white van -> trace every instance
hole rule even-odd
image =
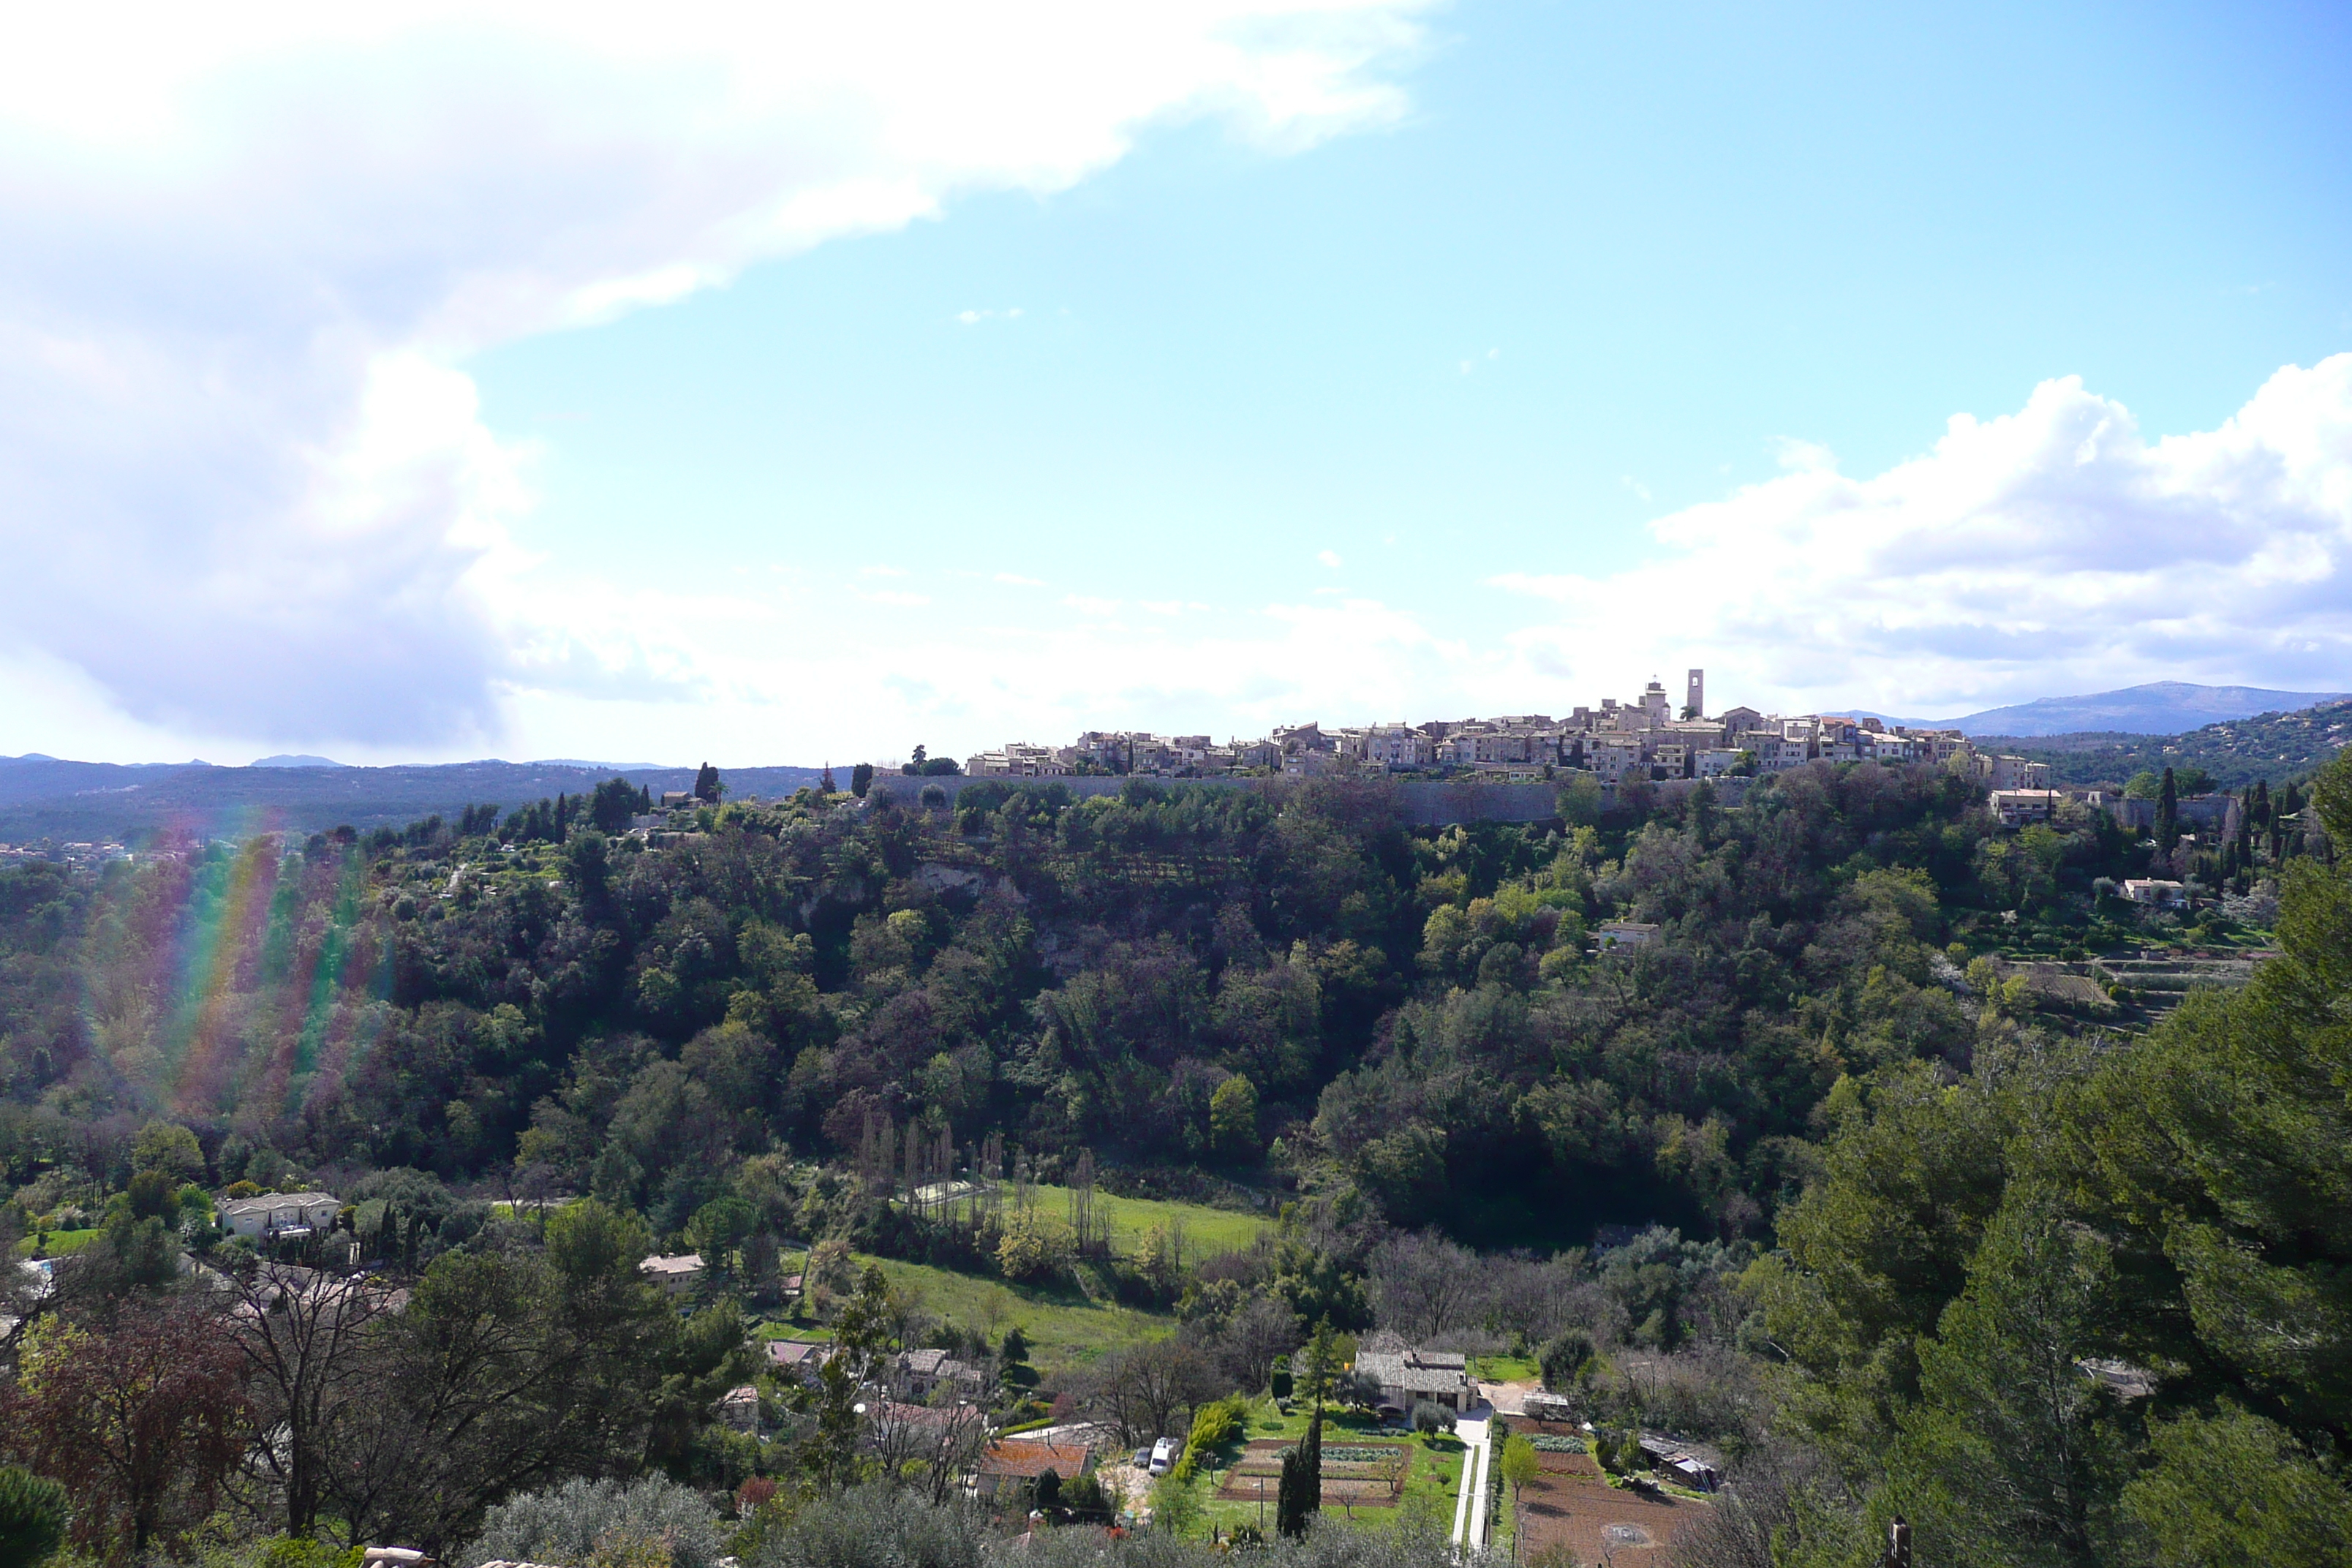
[[[1168,1475],[1181,1456],[1182,1446],[1175,1437],[1160,1436],[1152,1446],[1148,1471],[1153,1478]]]

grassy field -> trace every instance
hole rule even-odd
[[[1089,1300],[1074,1291],[1047,1291],[918,1264],[859,1255],[853,1259],[860,1272],[870,1262],[877,1262],[893,1286],[918,1296],[922,1310],[962,1327],[984,1330],[992,1340],[1017,1323],[1032,1344],[1032,1363],[1042,1371],[1089,1362],[1109,1350],[1121,1349],[1163,1337],[1175,1326],[1172,1318]]]
[[[18,1242],[16,1251],[22,1257],[32,1258],[37,1255],[49,1258],[64,1257],[79,1251],[96,1240],[101,1233],[98,1228],[48,1231],[46,1249],[37,1249],[36,1237],[28,1236]]]
[[[1133,1255],[1141,1237],[1153,1228],[1181,1222],[1185,1238],[1186,1262],[1249,1247],[1272,1222],[1257,1215],[1193,1204],[1113,1196],[1097,1191],[1095,1199],[1097,1212],[1107,1222],[1114,1252]],[[1068,1212],[1068,1188],[1041,1184],[1035,1188],[1040,1214],[1065,1217]]]

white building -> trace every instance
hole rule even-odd
[[[2014,826],[2050,821],[2065,797],[2062,792],[2043,789],[2008,789],[1992,791],[1989,798],[1989,807],[2005,825]]]
[[[2123,896],[2129,901],[2166,909],[2188,908],[2189,900],[2184,885],[2179,881],[2164,879],[2131,879],[2122,884]]]
[[[1596,931],[1596,952],[1606,952],[1619,948],[1631,948],[1645,945],[1657,938],[1662,928],[1657,923],[1620,921],[1608,921],[1601,923]]]
[[[215,1215],[220,1226],[236,1235],[260,1239],[309,1235],[330,1228],[341,1207],[340,1200],[329,1193],[313,1191],[285,1194],[268,1194],[218,1202]]]
[[[1009,742],[1000,751],[975,754],[966,762],[966,773],[972,776],[1058,777],[1066,775],[1071,770],[1066,753],[1034,742]]]
[[[690,1253],[678,1255],[653,1255],[641,1261],[640,1269],[674,1299],[692,1293],[702,1274],[704,1266],[699,1255]]]

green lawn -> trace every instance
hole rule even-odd
[[[1271,1222],[1257,1215],[1193,1204],[1114,1196],[1097,1190],[1095,1200],[1097,1212],[1107,1221],[1114,1252],[1131,1256],[1142,1237],[1152,1228],[1181,1221],[1184,1234],[1187,1261],[1248,1247]],[[1068,1214],[1068,1188],[1039,1184],[1035,1189],[1040,1213],[1062,1217]]]
[[[798,1341],[814,1342],[828,1342],[834,1336],[834,1330],[825,1326],[800,1321],[768,1319],[756,1321],[751,1331],[754,1337],[762,1341]]]
[[[997,1339],[1009,1326],[1019,1325],[1032,1346],[1032,1363],[1044,1371],[1092,1361],[1108,1350],[1121,1349],[1166,1336],[1175,1326],[1171,1318],[1111,1304],[1095,1302],[1074,1291],[1048,1291],[919,1264],[857,1255],[853,1259],[860,1272],[870,1262],[878,1264],[893,1286],[919,1296],[922,1310],[966,1328],[979,1328]],[[803,1331],[786,1331],[796,1338]]]
[[[36,1238],[28,1236],[18,1242],[16,1250],[19,1255],[28,1258],[38,1256],[56,1258],[72,1254],[91,1244],[101,1235],[100,1229],[93,1228],[73,1230],[55,1230],[48,1232],[46,1249],[37,1248]]]
[[[1473,1375],[1482,1381],[1505,1382],[1535,1379],[1540,1376],[1540,1366],[1535,1358],[1497,1355],[1473,1358],[1470,1363]]]

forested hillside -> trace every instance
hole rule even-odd
[[[1791,1180],[1814,1108],[1841,1072],[1916,1057],[1965,1063],[1971,1022],[1939,950],[1993,910],[2076,898],[2123,852],[2090,825],[2025,869],[1958,780],[1924,773],[1824,769],[1783,780],[1750,807],[1556,827],[1406,832],[1345,789],[1305,790],[1278,806],[1253,795],[1147,787],[1075,805],[1053,791],[967,793],[957,815],[817,801],[723,809],[661,848],[583,830],[503,855],[468,822],[282,850],[268,838],[117,870],[92,885],[39,865],[6,873],[5,1152],[18,1181],[66,1153],[106,1172],[150,1116],[179,1119],[216,1151],[268,1150],[305,1165],[417,1166],[451,1180],[525,1175],[642,1209],[672,1232],[722,1181],[729,1158],[777,1147],[841,1158],[876,1119],[947,1131],[961,1150],[996,1131],[1050,1171],[1087,1146],[1106,1168],[1192,1168],[1349,1183],[1391,1218],[1490,1244],[1578,1244],[1600,1223],[1654,1220],[1758,1236]],[[1661,941],[1602,959],[1588,954],[1590,924],[1614,914],[1664,924]]]
[[[1778,1531],[1789,1562],[1863,1563],[1898,1508],[1954,1562],[2192,1563],[2217,1530],[2341,1530],[2347,1178],[2337,1033],[2352,898],[2327,847],[2352,832],[2352,793],[2338,763],[2297,833],[2176,851],[2083,813],[2015,831],[1956,774],[1848,764],[1780,775],[1727,810],[1709,796],[1550,826],[1407,830],[1373,795],[1315,784],[1281,796],[1146,784],[1081,803],[1051,787],[968,786],[952,813],[884,794],[696,808],[646,838],[610,837],[551,808],[354,835],[203,846],[89,875],[36,864],[0,874],[0,1158],[15,1194],[0,1223],[30,1254],[78,1247],[8,1341],[28,1410],[65,1422],[57,1369],[161,1342],[208,1356],[263,1433],[293,1394],[255,1376],[249,1326],[317,1293],[269,1271],[348,1254],[370,1304],[345,1371],[369,1415],[295,1436],[291,1470],[215,1468],[153,1527],[177,1542],[224,1497],[258,1528],[350,1539],[396,1530],[455,1550],[503,1499],[579,1477],[666,1472],[719,1502],[748,1562],[794,1563],[845,1483],[939,1488],[947,1456],[898,1453],[848,1413],[859,1384],[806,1391],[763,1373],[754,1436],[730,1436],[717,1402],[752,1370],[747,1314],[876,1358],[926,1342],[971,1359],[1003,1419],[1087,1413],[1145,1438],[1223,1395],[1259,1396],[1317,1324],[1521,1357],[1612,1434],[1664,1426],[1715,1447],[1739,1480],[1676,1544],[1685,1562],[1731,1563]],[[2280,900],[2280,958],[2236,997],[2195,998],[2156,1027],[2117,987],[2039,990],[2016,960],[2128,946],[2263,944]],[[213,1193],[333,1192],[332,1236],[259,1250],[215,1228]],[[1095,1192],[1217,1202],[1274,1222],[1187,1244],[1180,1210],[1115,1242]],[[2184,915],[2122,904],[2115,879],[2195,863],[2231,895]],[[635,1267],[648,1248],[700,1254],[693,1316],[666,1312]],[[1005,1327],[1025,1310],[1119,1324],[1116,1344],[1061,1331],[1036,1368]],[[2222,1522],[2195,1479],[2220,1446],[2272,1523]],[[259,1315],[206,1318],[171,1260],[183,1249]],[[425,1490],[392,1457],[418,1442],[448,1456]],[[77,1450],[55,1435],[10,1451],[40,1466]],[[86,1549],[120,1558],[131,1536],[96,1531]],[[499,1405],[467,1364],[508,1379]]]
[[[2335,700],[2295,711],[2264,713],[2251,718],[2218,722],[2175,735],[2088,733],[2023,737],[1983,737],[1979,746],[2016,752],[2051,763],[2053,780],[2061,784],[2118,784],[2140,772],[2171,767],[2200,769],[2224,789],[2239,790],[2261,780],[2273,785],[2307,773],[2331,759],[2352,737],[2352,702]]]

